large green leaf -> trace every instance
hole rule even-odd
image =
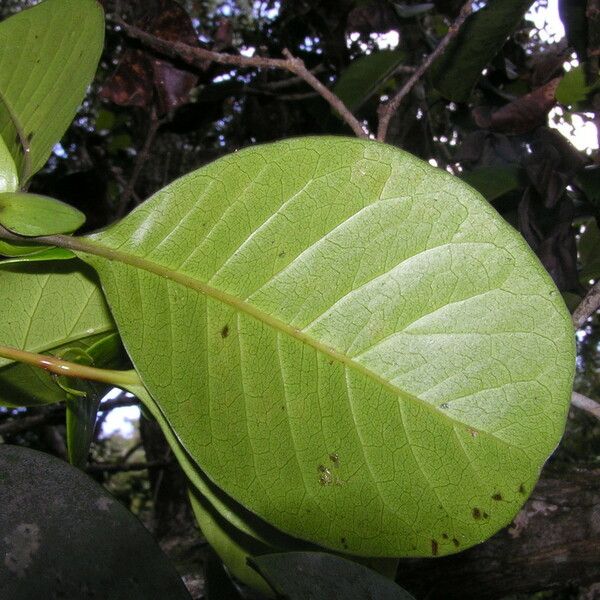
[[[3,21],[0,25],[0,134],[8,146],[16,162],[22,184],[44,165],[53,147],[60,139],[74,117],[94,76],[103,46],[104,32],[103,10],[97,0],[46,0]]]
[[[121,335],[138,372],[188,453],[223,491],[284,532],[339,551],[376,556],[448,554],[484,540],[511,520],[533,487],[541,467],[560,439],[569,403],[574,366],[574,343],[570,319],[559,293],[526,243],[477,193],[456,178],[394,148],[373,142],[340,138],[304,138],[253,148],[225,157],[173,183],[108,230],[72,242],[98,271]]]
[[[60,261],[49,264],[39,263],[28,263],[0,264],[0,344],[40,353],[67,347],[87,347],[115,328],[93,271],[78,261]],[[48,373],[39,369],[0,358],[0,405],[19,406],[64,401],[65,395]]]
[[[400,51],[379,51],[356,59],[343,71],[333,90],[339,98],[341,98],[351,111],[359,109],[380,87],[393,73],[398,66],[405,60],[405,53]]]
[[[0,444],[0,552],[3,559],[0,565],[0,586],[3,600],[46,598],[84,599],[97,598],[137,600],[156,598],[174,600],[189,600],[190,596],[176,570],[143,525],[120,503],[89,477],[59,459],[31,449]]]
[[[482,71],[504,45],[507,38],[514,30],[531,5],[531,0],[488,0],[486,6],[469,17],[458,35],[450,44],[448,48],[433,65],[430,74],[435,87],[445,97],[458,102],[466,102],[469,98],[472,89],[481,76]]]

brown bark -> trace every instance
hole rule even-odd
[[[491,600],[515,593],[562,589],[568,586],[589,586],[600,583],[600,468],[578,468],[574,466],[565,472],[559,473],[548,470],[538,484],[525,506],[510,526],[485,543],[457,555],[435,559],[404,560],[400,562],[398,582],[420,599],[468,600],[485,598]]]

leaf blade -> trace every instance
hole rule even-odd
[[[141,377],[181,441],[208,476],[230,496],[283,531],[333,549],[365,556],[431,555],[451,553],[485,539],[511,520],[535,482],[541,465],[559,440],[568,405],[574,365],[571,320],[552,282],[523,240],[472,190],[454,178],[398,150],[377,143],[335,138],[305,138],[246,150],[216,162],[166,188],[113,228],[79,242],[83,257],[97,269],[126,347]],[[538,402],[547,397],[542,415]]]

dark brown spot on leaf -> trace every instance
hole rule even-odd
[[[481,518],[481,512],[479,508],[475,507],[472,510],[472,514],[473,518],[477,520]]]
[[[502,495],[500,493],[496,493],[492,495],[492,499],[496,501],[502,501],[503,499]]]
[[[520,484],[519,489],[520,490],[518,490],[520,494],[524,495],[526,494],[526,490],[524,484]]]
[[[221,332],[221,336],[223,339],[229,336],[229,328],[227,324],[222,328]]]
[[[433,557],[438,555],[438,544],[437,540],[433,539],[431,541],[431,547]]]
[[[442,538],[447,540],[449,536],[448,535],[447,533],[442,533]]]
[[[483,517],[484,519],[488,519],[489,518],[489,514],[485,512],[483,512]]]
[[[457,547],[461,544],[460,543],[456,538],[453,538],[452,541],[456,548]]]

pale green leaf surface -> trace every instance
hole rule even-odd
[[[15,191],[18,187],[18,176],[15,164],[11,154],[7,146],[2,137],[0,137],[0,192],[10,192]]]
[[[81,241],[85,259],[97,269],[122,338],[139,374],[187,451],[211,479],[229,495],[284,532],[339,551],[382,556],[448,554],[484,540],[511,520],[533,487],[541,467],[561,437],[569,402],[574,366],[574,343],[570,319],[559,293],[525,242],[477,193],[457,179],[397,149],[377,143],[343,138],[304,138],[248,149],[216,161],[168,186],[112,228]]]
[[[22,11],[0,23],[0,132],[14,157],[22,184],[44,165],[54,145],[58,142],[73,119],[94,76],[103,46],[104,34],[104,17],[102,8],[96,0],[48,0]]]
[[[0,344],[39,353],[46,353],[65,346],[86,346],[98,340],[98,335],[114,330],[114,325],[100,289],[94,279],[94,273],[78,261],[59,261],[50,265],[41,263],[0,265]],[[39,369],[0,358],[0,405],[19,406],[62,401],[65,395],[54,382],[48,373]]]

